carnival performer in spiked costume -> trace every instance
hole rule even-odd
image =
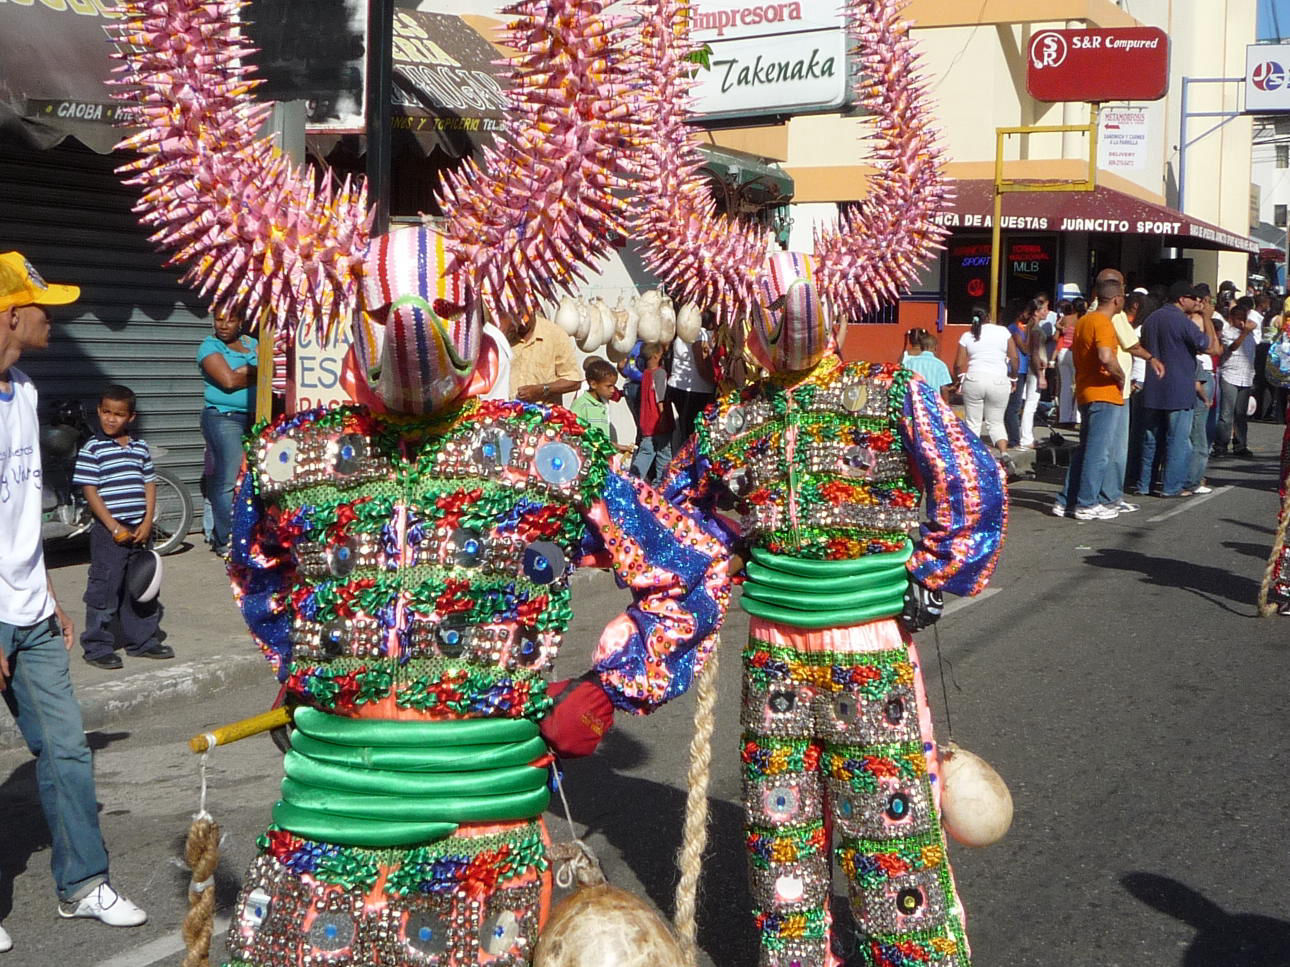
[[[907,31],[897,0],[850,0],[849,20],[863,70],[856,98],[873,113],[875,174],[860,210],[844,214],[836,228],[818,232],[814,255],[776,251],[760,228],[720,222],[698,170],[702,163],[685,117],[690,79],[680,4],[666,0],[647,14],[647,105],[642,114],[656,136],[647,146],[633,235],[646,241],[646,261],[680,297],[717,310],[724,325],[749,323],[748,346],[770,376],[710,406],[668,475],[668,497],[714,521],[732,503],[740,515],[729,536],[747,559],[742,605],[752,616],[744,663],[742,759],[754,912],[764,967],[816,967],[840,962],[830,951],[830,853],[846,874],[867,964],[894,967],[928,964],[967,966],[970,955],[939,816],[938,763],[917,652],[908,634],[938,617],[942,590],[964,595],[980,592],[993,570],[1005,530],[1006,494],[998,464],[924,381],[894,364],[842,363],[836,350],[843,324],[897,295],[942,238],[931,218],[944,196],[940,160]]]
[[[585,754],[595,746],[617,707],[642,714],[686,690],[704,661],[729,597],[725,547],[647,487],[610,469],[611,443],[559,407],[475,400],[490,383],[490,355],[480,349],[481,310],[525,312],[597,256],[608,235],[626,227],[614,160],[634,136],[615,105],[623,81],[605,55],[615,28],[589,0],[528,1],[513,8],[513,125],[481,164],[452,179],[445,193],[446,230],[410,229],[371,239],[362,189],[322,187],[256,136],[266,109],[248,98],[255,82],[232,18],[241,4],[216,0],[132,0],[118,37],[125,55],[124,92],[145,130],[125,143],[143,155],[128,171],[144,191],[139,210],[219,312],[278,321],[280,338],[299,320],[325,330],[352,325],[351,390],[367,403],[289,414],[257,430],[237,492],[231,573],[244,616],[299,707],[280,800],[236,905],[229,941],[234,966],[527,964],[550,897],[541,813],[548,802],[548,753]],[[571,619],[569,574],[583,561],[613,568],[635,602],[603,631],[588,676],[549,688],[544,679]]]

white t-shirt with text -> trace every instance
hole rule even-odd
[[[42,504],[42,476],[36,389],[28,377],[17,369],[10,369],[12,395],[0,394],[0,622],[20,626],[32,626],[54,613],[54,602],[48,591],[41,536]]]

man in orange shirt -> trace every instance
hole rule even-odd
[[[1124,307],[1124,286],[1121,278],[1100,278],[1096,286],[1097,307],[1078,321],[1071,353],[1075,363],[1076,400],[1081,416],[1079,447],[1072,456],[1065,483],[1054,504],[1054,514],[1074,507],[1074,516],[1081,520],[1109,520],[1118,516],[1119,509],[1099,503],[1099,496],[1120,410],[1124,403],[1122,390],[1127,377],[1116,358],[1118,342],[1112,318]]]

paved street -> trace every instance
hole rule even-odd
[[[1142,512],[1107,523],[1081,523],[1049,517],[1053,478],[1015,485],[1008,551],[989,593],[971,603],[957,603],[938,628],[942,651],[953,668],[948,707],[956,740],[990,760],[1009,782],[1016,802],[1015,827],[1002,843],[981,851],[952,848],[978,967],[1284,967],[1290,958],[1287,876],[1284,725],[1290,666],[1286,618],[1256,619],[1254,601],[1275,522],[1278,427],[1255,425],[1252,440],[1260,458],[1212,466],[1213,496],[1188,501],[1144,499]],[[57,919],[48,872],[48,839],[35,799],[32,763],[20,748],[0,752],[0,912],[17,945],[0,966],[136,967],[179,963],[177,934],[188,876],[176,864],[198,793],[197,762],[182,743],[193,733],[264,709],[275,692],[266,670],[261,680],[130,714],[91,731],[115,882],[153,914],[148,926],[128,931]],[[647,719],[620,722],[595,758],[571,764],[567,776],[573,811],[615,882],[670,910],[692,704],[687,697]],[[738,654],[747,620],[736,609],[726,630],[712,793],[713,834],[700,939],[711,964],[732,967],[756,963],[746,916],[737,758]],[[210,807],[227,833],[216,895],[226,915],[280,779],[278,753],[263,736],[219,750],[212,760]],[[177,645],[208,635],[226,652],[235,631],[213,559],[194,550],[173,563],[200,602],[168,597],[171,640]],[[621,596],[602,575],[578,583],[579,611],[559,670],[583,669],[593,636]],[[920,641],[941,740],[948,734],[934,636],[926,632]],[[82,571],[69,563],[54,575],[61,587]],[[565,835],[564,821],[550,817],[555,837]]]

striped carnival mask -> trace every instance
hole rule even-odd
[[[362,318],[355,327],[354,359],[368,387],[390,411],[408,414],[428,414],[459,398],[467,390],[479,356],[482,327],[482,305],[461,273],[446,271],[452,257],[445,237],[430,228],[419,226],[394,231],[372,240],[364,265]]]
[[[750,313],[748,347],[759,363],[770,372],[790,372],[808,369],[821,359],[834,344],[833,333],[816,287],[814,265],[811,256],[794,252],[778,252],[768,257],[758,282],[758,303]]]

